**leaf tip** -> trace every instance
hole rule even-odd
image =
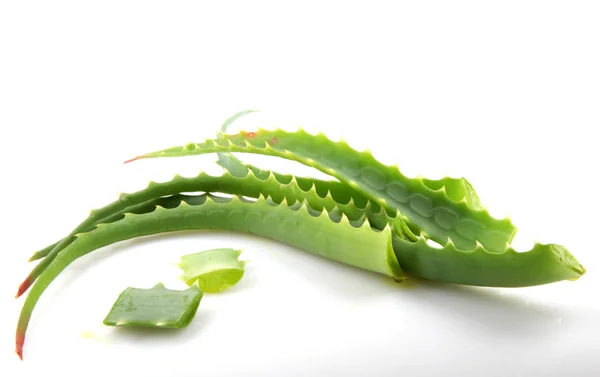
[[[135,157],[130,159],[123,162],[123,164],[127,164],[135,161],[140,159],[144,157],[145,156],[137,156]]]
[[[16,338],[16,347],[15,351],[20,359],[21,360],[23,360],[23,353],[24,337],[24,333],[21,331],[17,331]]]
[[[27,291],[30,286],[31,286],[32,282],[31,276],[28,276],[21,284],[18,289],[18,291],[15,297],[15,298],[19,298],[25,291]]]

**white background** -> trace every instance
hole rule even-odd
[[[349,2],[175,2],[81,1],[3,2],[0,8],[0,96],[2,227],[0,370],[1,376],[76,375],[211,376],[432,376],[487,376],[598,375],[600,343],[598,214],[598,127],[600,123],[600,11],[596,1],[521,1]],[[14,353],[14,330],[23,299],[13,300],[17,286],[33,265],[25,262],[33,252],[61,238],[86,217],[89,210],[114,200],[117,192],[140,189],[150,179],[167,180],[175,173],[219,172],[214,156],[142,161],[124,166],[120,162],[137,154],[212,137],[225,118],[247,108],[261,110],[242,119],[235,126],[320,130],[337,140],[341,135],[357,149],[370,148],[382,163],[397,162],[404,173],[435,178],[447,175],[468,177],[495,217],[510,215],[520,230],[514,245],[524,251],[535,240],[565,244],[589,271],[581,280],[523,289],[472,288],[418,281],[395,285],[383,277],[327,261],[270,240],[222,232],[150,237],[105,248],[75,262],[51,285],[34,312],[22,363]],[[178,332],[123,331],[102,326],[102,318],[125,286],[149,287],[161,279],[169,287],[183,287],[174,264],[180,255],[217,246],[246,248],[247,274],[237,286],[222,295],[205,296],[192,326]],[[315,175],[313,170],[267,157],[243,155],[244,160],[283,171]]]

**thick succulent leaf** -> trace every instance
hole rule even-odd
[[[307,201],[310,206],[319,211],[323,209],[331,210],[335,207],[351,219],[355,219],[363,215],[363,210],[367,209],[367,216],[376,228],[383,229],[387,223],[384,210],[375,202],[366,200],[363,195],[339,182],[331,181],[316,181],[309,178],[297,180],[293,176],[277,175],[267,171],[261,171],[261,177],[255,176],[253,170],[249,170],[246,175],[241,177],[226,173],[221,176],[212,176],[202,173],[195,177],[184,177],[177,175],[168,182],[150,182],[146,188],[133,193],[122,193],[117,200],[101,208],[91,211],[89,216],[68,235],[52,248],[48,247],[35,253],[29,260],[45,258],[36,265],[20,286],[17,294],[17,298],[28,289],[62,249],[73,242],[75,233],[88,231],[99,223],[110,221],[112,217],[137,205],[161,197],[186,192],[218,192],[257,198],[261,195],[270,197],[279,203],[285,199],[289,203]],[[404,238],[417,240],[401,217],[396,217],[392,224],[394,230]]]
[[[479,242],[490,252],[500,252],[506,249],[517,230],[508,219],[495,219],[485,210],[472,208],[467,202],[466,198],[458,202],[449,197],[444,188],[433,190],[426,185],[421,178],[410,178],[403,175],[397,168],[384,165],[377,161],[370,152],[358,152],[342,141],[334,142],[322,134],[312,135],[302,130],[295,132],[288,132],[281,130],[259,130],[255,132],[244,132],[198,143],[190,143],[186,145],[149,153],[131,160],[146,158],[173,157],[211,153],[226,152],[254,153],[280,157],[296,161],[315,168],[336,178],[360,192],[383,207],[392,211],[399,211],[421,230],[427,237],[444,244],[449,237],[458,249],[470,250]]]
[[[103,321],[104,325],[113,326],[170,328],[186,328],[195,316],[203,295],[203,291],[195,284],[185,290],[175,290],[167,289],[161,282],[153,287],[149,289],[129,287],[122,292]]]
[[[422,181],[425,186],[435,191],[444,190],[448,197],[456,202],[465,201],[470,208],[481,211],[484,207],[470,182],[464,178],[457,178],[446,176],[438,180],[422,178]],[[218,164],[235,176],[245,176],[249,169],[254,171],[255,176],[261,176],[261,174],[268,174],[268,171],[262,171],[258,167],[244,163],[239,159],[230,153],[217,153],[218,159]],[[224,122],[217,134],[219,138],[223,137],[236,120],[245,115],[256,112],[258,110],[244,110],[233,115]]]
[[[502,253],[490,253],[479,245],[471,251],[458,250],[451,242],[439,248],[431,248],[424,239],[414,242],[410,242],[395,237],[393,242],[396,255],[403,269],[407,274],[430,280],[477,286],[500,287],[520,287],[541,285],[566,280],[575,280],[585,274],[586,270],[564,246],[553,244],[544,244],[536,243],[531,250],[524,252],[518,252],[510,247]]]
[[[230,248],[216,248],[182,256],[178,265],[183,271],[182,279],[189,285],[196,283],[204,293],[218,293],[235,285],[242,279],[247,261],[241,261],[238,259],[243,251]]]

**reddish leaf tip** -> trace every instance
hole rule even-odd
[[[137,156],[134,158],[130,159],[123,162],[123,164],[126,164],[137,160],[142,158],[142,156]]]
[[[16,338],[16,347],[15,351],[21,360],[23,360],[23,350],[24,338],[24,334],[21,332],[17,331]]]
[[[32,283],[31,277],[29,275],[21,284],[15,297],[15,298],[19,298],[24,292],[28,290]]]

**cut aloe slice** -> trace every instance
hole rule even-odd
[[[103,322],[105,325],[112,326],[145,327],[172,328],[183,328],[189,325],[196,313],[203,295],[203,293],[198,286],[194,285],[185,290],[169,290],[161,282],[149,289],[128,287],[121,293]]]
[[[183,256],[181,257],[181,261],[178,265],[183,271],[182,279],[190,286],[196,282],[201,290],[208,293],[217,293],[233,286],[240,281],[244,274],[244,268],[247,262],[237,260],[242,251],[229,248],[217,248]]]

